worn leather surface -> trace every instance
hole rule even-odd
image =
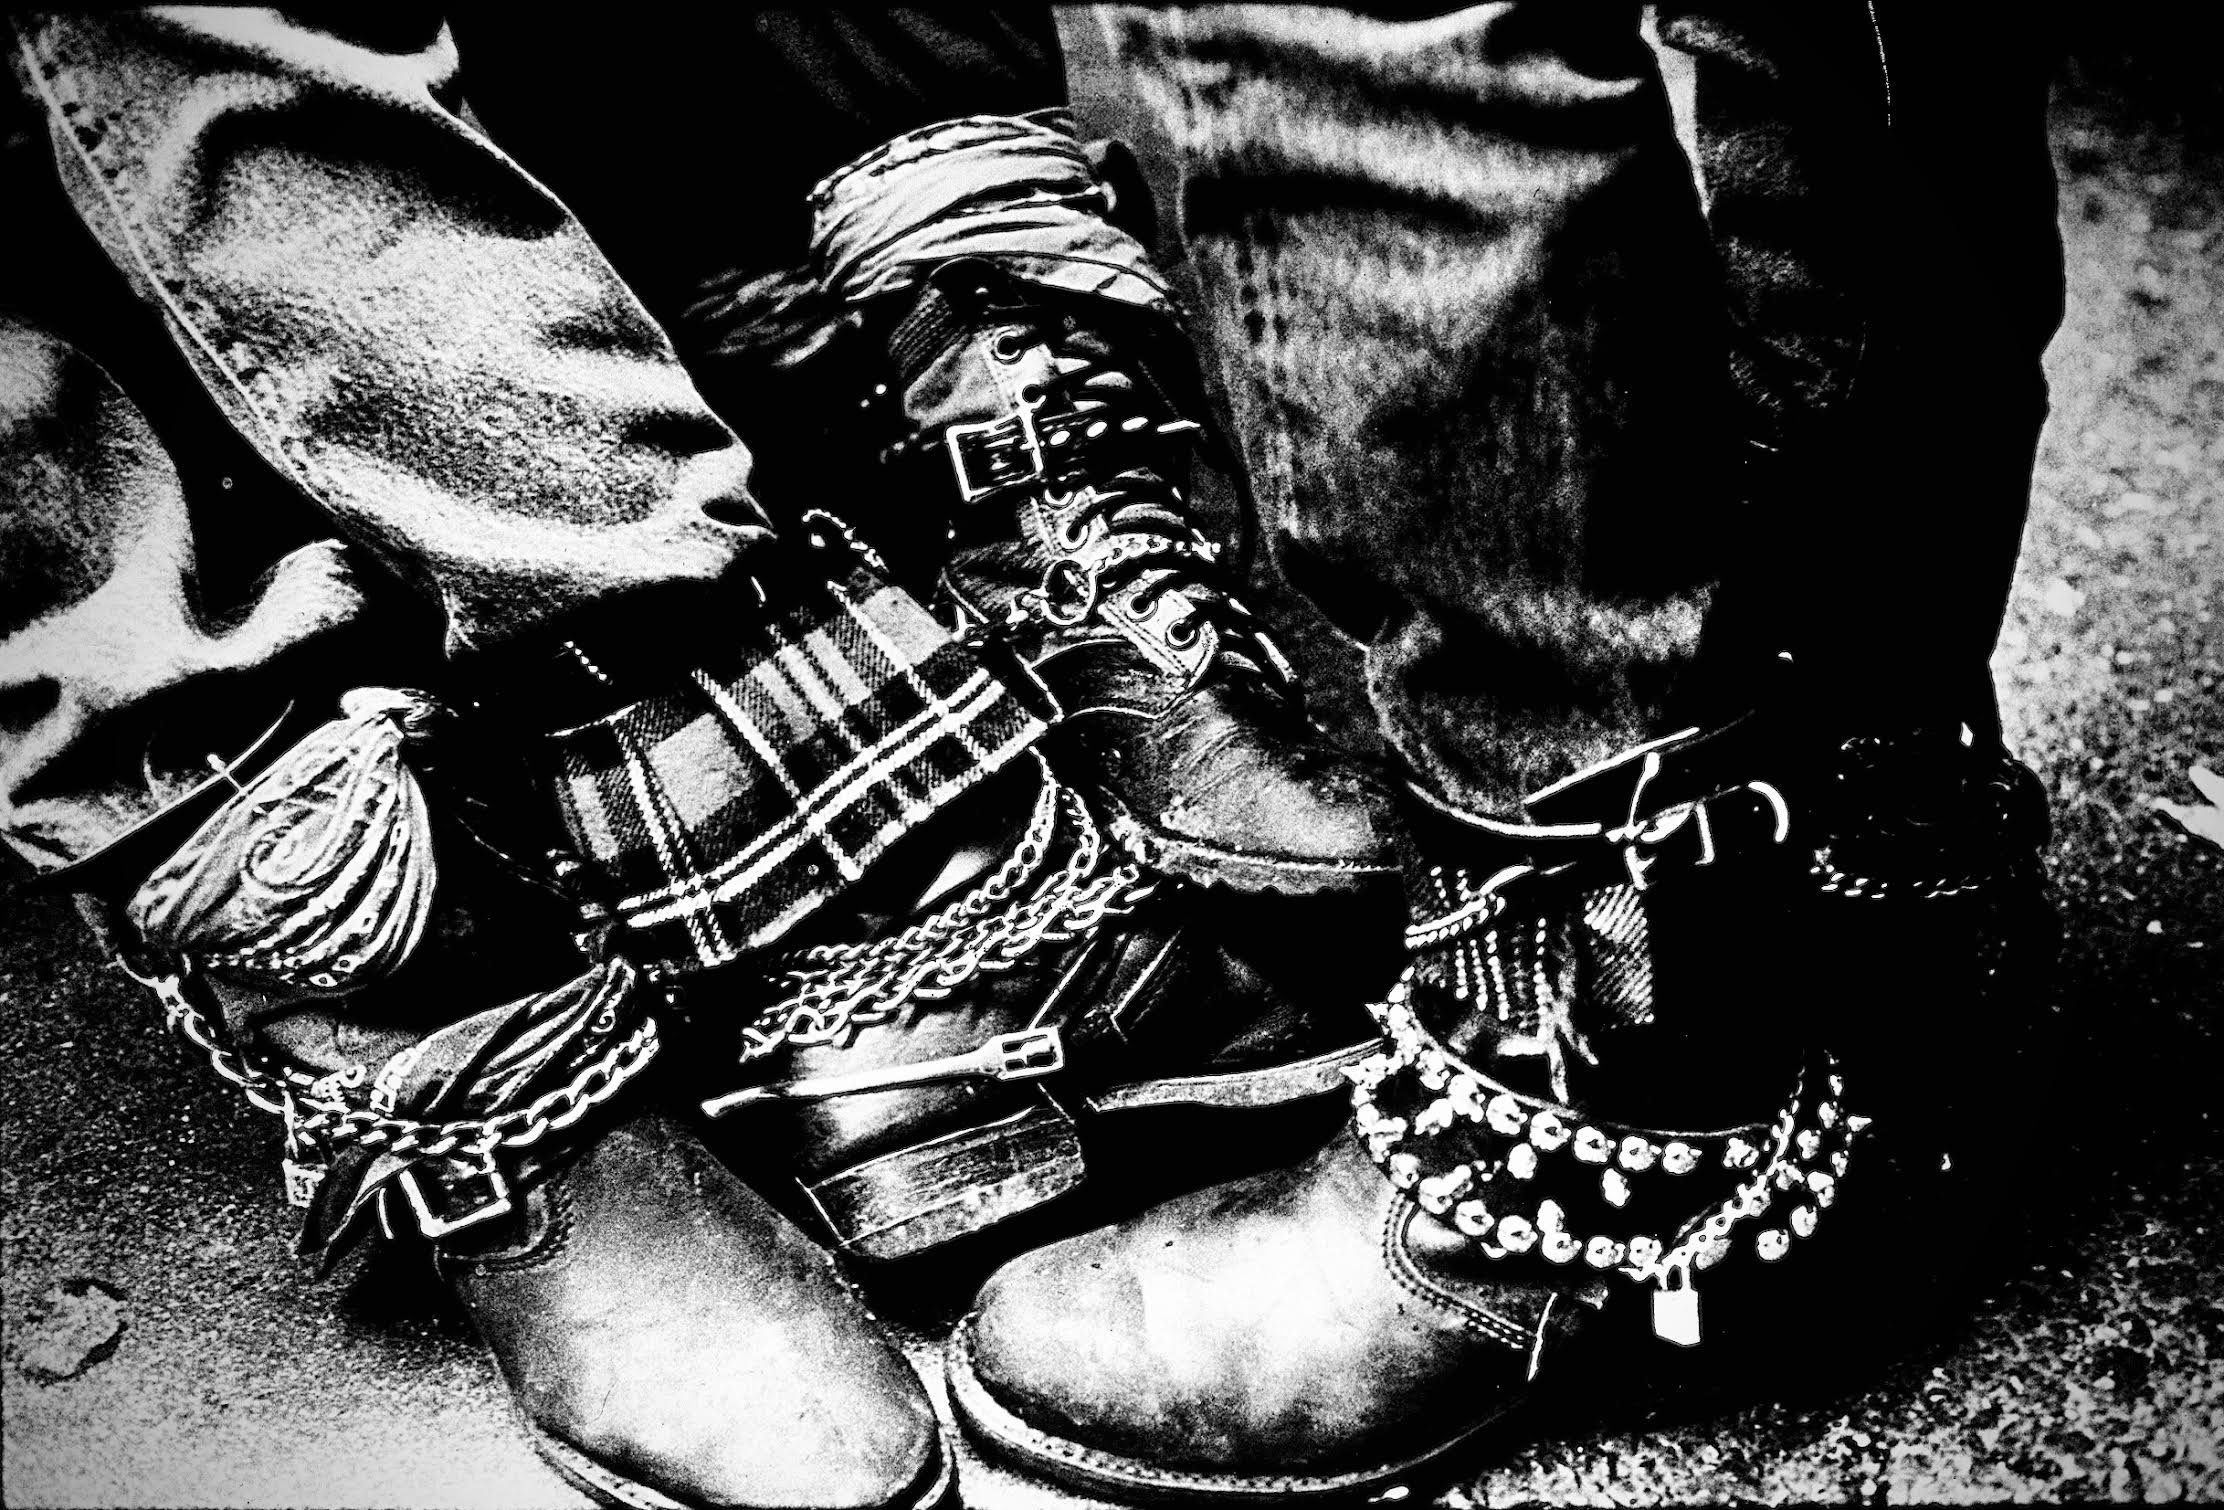
[[[692,1506],[859,1507],[911,1503],[936,1475],[940,1452],[933,1414],[915,1374],[814,1243],[712,1158],[695,1137],[661,1115],[642,1112],[614,1125],[528,1196],[526,1216],[474,1247],[450,1249],[439,1262],[494,1354],[529,1424],[637,1483]]]
[[[1311,1160],[1177,1199],[1126,1225],[1101,1229],[1019,1258],[991,1279],[968,1323],[974,1374],[998,1402],[1033,1426],[1086,1448],[1172,1469],[1242,1476],[1347,1473],[1408,1458],[1451,1440],[1512,1406],[1522,1394],[1540,1329],[1548,1352],[1591,1308],[1572,1294],[1494,1274],[1463,1242],[1395,1193],[1348,1134],[1341,1132]]]
[[[1121,1140],[1124,1133],[1091,1114],[1090,1099],[1106,1090],[1182,1077],[1243,1076],[1284,1066],[1365,1040],[1371,1027],[1356,1004],[1385,979],[1392,962],[1384,919],[1362,936],[1320,927],[1293,944],[1261,914],[1271,905],[1308,919],[1337,905],[1333,900],[1231,899],[1170,882],[1130,915],[1109,918],[1087,938],[1045,949],[1017,969],[981,975],[947,999],[911,1002],[889,1019],[860,1028],[847,1042],[788,1049],[773,1065],[776,1079],[804,1079],[903,1065],[969,1051],[1001,1034],[1049,1024],[1061,1032],[1069,1068],[1046,1079],[1009,1082],[967,1080],[745,1108],[716,1125],[712,1145],[750,1170],[780,1171],[810,1187],[870,1160],[889,1160],[882,1178],[903,1180],[892,1162],[911,1150],[1027,1115],[1080,1124],[1090,1139]],[[1011,1173],[996,1148],[981,1150],[971,1180],[982,1187]],[[1015,1127],[1012,1142],[1039,1161],[1043,1144]],[[967,1181],[945,1164],[929,1175],[922,1164],[919,1180]],[[1178,1187],[1181,1170],[1162,1166],[1158,1191]],[[1070,1182],[1044,1185],[1039,1200],[1064,1193]]]
[[[1387,874],[1394,817],[1380,785],[1324,742],[1246,636],[1247,618],[1223,584],[1192,569],[1151,567],[1119,577],[1096,567],[1110,549],[1155,532],[1164,540],[1187,540],[1178,464],[1163,453],[1154,465],[1084,472],[1069,504],[1019,489],[959,509],[942,592],[976,622],[999,623],[1023,614],[1019,650],[1068,715],[1051,748],[1160,837],[1197,858],[1183,872],[1252,889],[1301,891],[1361,885]],[[918,434],[1013,412],[1026,393],[1092,363],[1107,367],[1086,389],[1116,417],[1143,411],[1171,421],[1157,384],[1126,351],[1141,340],[1108,335],[1044,297],[1001,302],[904,391],[904,421]],[[1049,623],[1042,610],[1046,587],[1069,558],[1100,574],[1103,590],[1072,623]],[[1092,491],[1133,500],[1104,508]]]
[[[814,252],[829,288],[865,311],[891,377],[863,401],[862,429],[906,462],[892,472],[900,498],[844,506],[858,525],[885,542],[898,571],[927,575],[946,552],[945,598],[974,622],[1003,626],[1089,742],[1069,745],[1065,761],[1168,843],[1167,864],[1198,878],[1255,890],[1350,889],[1386,872],[1391,817],[1383,795],[1326,753],[1251,638],[1244,614],[1196,548],[1184,500],[1186,444],[1151,438],[1163,424],[1194,432],[1206,412],[1193,354],[1168,317],[1162,278],[1145,249],[1121,224],[1062,118],[957,120],[901,137],[830,176],[814,194]],[[1003,420],[1039,404],[1041,414],[1081,413],[1071,436],[1041,442],[1059,474],[1042,485],[1013,485],[968,503],[940,448],[951,427]],[[1081,589],[1083,601],[1055,602],[1058,586]]]

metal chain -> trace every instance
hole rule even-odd
[[[653,1018],[645,1019],[633,1032],[585,1065],[568,1083],[548,1091],[524,1107],[485,1118],[430,1122],[384,1115],[314,1094],[318,1080],[294,1070],[269,1068],[224,1042],[221,1033],[185,994],[182,974],[146,976],[126,965],[123,970],[163,1000],[168,1025],[205,1053],[219,1077],[239,1087],[253,1107],[286,1118],[290,1138],[379,1148],[398,1156],[434,1159],[462,1150],[472,1154],[532,1146],[551,1132],[566,1130],[637,1077],[655,1058],[662,1044]]]
[[[1993,878],[1982,874],[1953,878],[1910,880],[1893,880],[1861,876],[1838,867],[1819,852],[1809,866],[1809,874],[1823,894],[1853,899],[1880,900],[1898,900],[1912,895],[1919,900],[1936,900],[1983,890]]]
[[[992,875],[961,898],[900,934],[903,949],[919,948],[949,936],[1008,901],[1026,883],[1040,873],[1056,828],[1064,790],[1051,776],[1044,765],[1033,812],[1018,844]],[[790,958],[805,966],[841,969],[876,957],[890,948],[890,941],[866,940],[843,944],[820,944],[798,952]],[[790,975],[805,973],[791,968]]]
[[[1081,938],[1111,917],[1127,914],[1157,890],[1159,883],[1131,861],[1097,873],[1106,851],[1102,832],[1077,794],[1045,780],[1056,807],[1076,829],[1074,851],[1060,872],[1024,901],[1008,906],[1019,886],[1009,878],[1041,870],[1039,852],[1025,868],[1007,864],[987,883],[934,917],[887,939],[843,948],[833,967],[789,969],[783,975],[791,990],[743,1031],[743,1064],[786,1046],[842,1041],[855,1029],[886,1020],[911,1001],[942,999],[979,975],[1012,969],[1043,947]]]

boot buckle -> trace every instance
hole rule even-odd
[[[434,1186],[441,1196],[438,1210],[429,1199],[416,1167],[403,1170],[396,1177],[423,1237],[435,1241],[449,1234],[506,1215],[515,1208],[512,1189],[496,1162],[490,1156],[456,1176],[438,1180]]]
[[[1016,1081],[1043,1078],[1063,1071],[1067,1063],[1062,1034],[1054,1025],[1003,1034],[969,1051],[913,1063],[753,1086],[700,1103],[706,1116],[719,1118],[748,1106],[776,1102],[810,1101],[966,1080]]]
[[[970,505],[1005,489],[1035,482],[1047,475],[1040,435],[1034,419],[1034,405],[1022,405],[1018,410],[997,419],[956,424],[945,430],[944,437],[961,500]]]
[[[994,1075],[999,1080],[1034,1079],[1058,1073],[1065,1068],[1066,1059],[1061,1035],[1056,1027],[1040,1027],[999,1036],[987,1047],[1000,1064]]]

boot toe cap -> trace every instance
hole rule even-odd
[[[624,1393],[565,1429],[536,1428],[544,1452],[578,1484],[618,1503],[673,1504],[731,1510],[907,1510],[933,1503],[948,1466],[931,1414],[889,1411],[834,1413],[805,1401],[779,1412],[722,1398],[725,1392],[696,1383],[691,1400],[676,1390],[621,1388]]]
[[[1392,796],[1363,769],[1329,750],[1309,745],[1265,745],[1248,739],[1230,738],[1218,743],[1208,757],[1193,758],[1181,781],[1169,784],[1175,796],[1161,813],[1161,827],[1174,841],[1280,869],[1291,884],[1308,890],[1307,879],[1341,878],[1355,886],[1394,877],[1397,816]]]

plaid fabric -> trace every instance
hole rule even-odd
[[[769,943],[858,878],[898,839],[968,788],[1029,748],[1045,726],[908,594],[861,575],[831,589],[830,602],[779,619],[759,646],[737,646],[725,663],[698,665],[668,688],[594,721],[557,733],[559,798],[572,836],[632,937],[627,953],[639,963],[710,969]]]

